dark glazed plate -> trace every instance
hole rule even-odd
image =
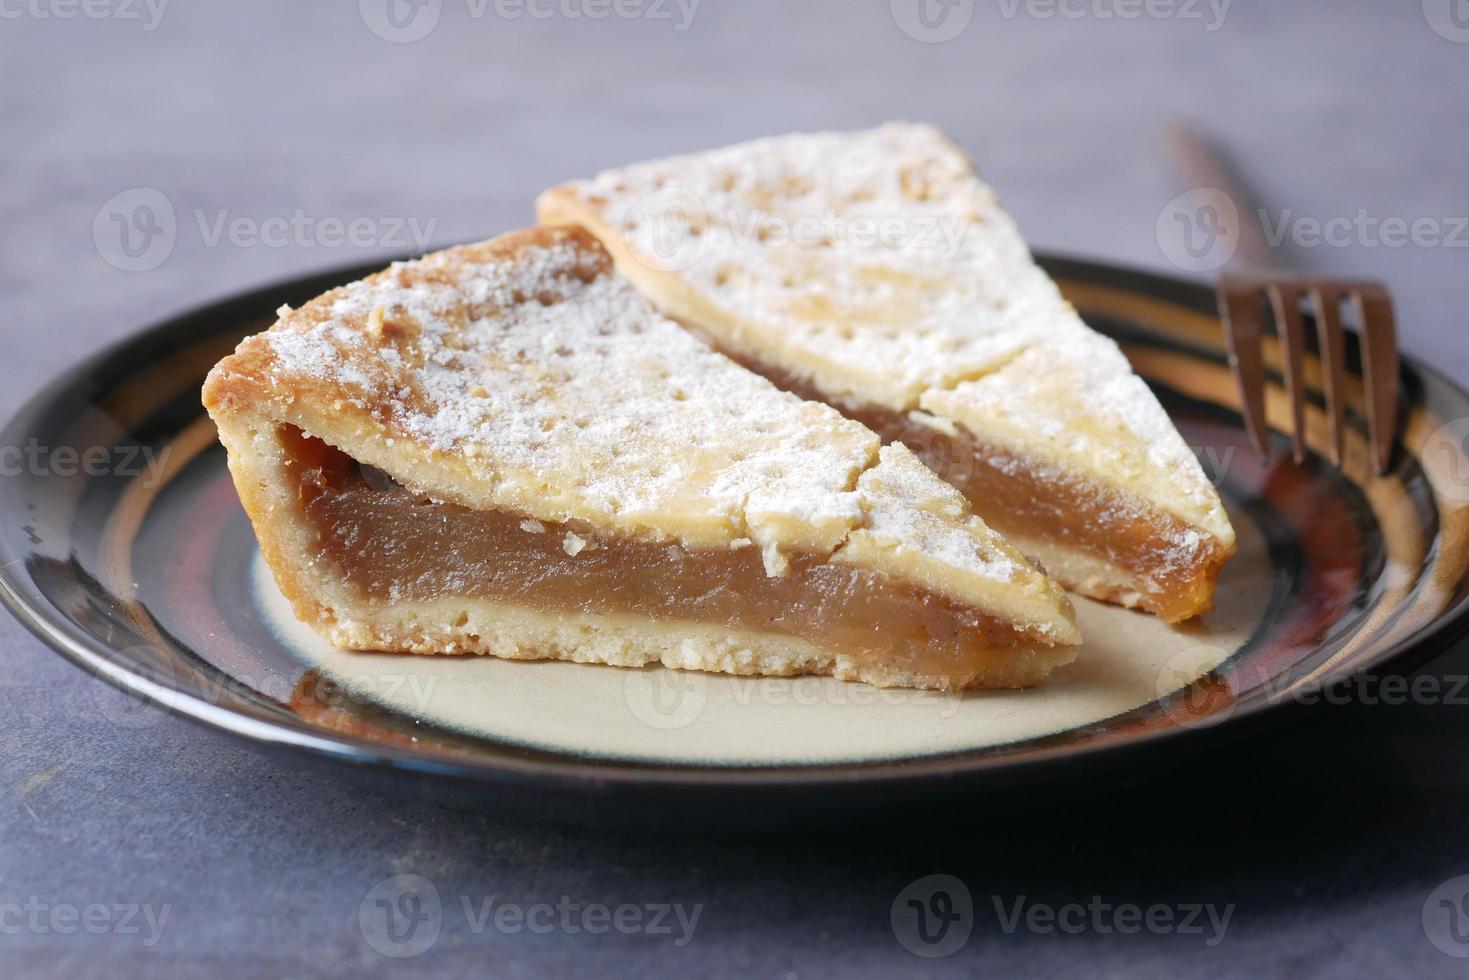
[[[709,827],[772,827],[906,811],[963,798],[1009,809],[1080,787],[1107,785],[1327,699],[1322,689],[1421,662],[1466,633],[1469,554],[1469,396],[1418,364],[1405,367],[1403,446],[1386,478],[1372,477],[1359,418],[1341,471],[1316,454],[1297,467],[1281,441],[1271,465],[1258,464],[1244,441],[1211,292],[1202,286],[1091,263],[1049,258],[1044,262],[1092,325],[1118,339],[1217,481],[1241,533],[1242,548],[1221,584],[1219,610],[1199,623],[1172,629],[1135,613],[1077,602],[1089,640],[1080,660],[1041,690],[946,697],[886,692],[819,679],[761,680],[472,658],[387,657],[331,652],[281,612],[197,393],[207,369],[246,335],[267,327],[281,303],[295,304],[372,270],[357,268],[292,281],[233,298],[149,329],[67,373],[32,400],[0,437],[8,478],[0,483],[0,599],[43,641],[138,700],[136,712],[170,710],[294,757],[440,799],[551,819]],[[1325,446],[1319,399],[1310,416],[1312,447]],[[1278,386],[1271,391],[1273,419],[1281,423],[1287,407]]]

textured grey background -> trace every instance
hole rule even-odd
[[[1198,122],[1229,145],[1266,208],[1304,218],[1430,219],[1447,234],[1469,210],[1469,46],[1446,18],[1451,0],[1237,0],[1215,31],[1206,17],[1107,18],[1119,0],[1071,0],[1074,17],[1046,17],[1047,4],[960,0],[950,16],[973,18],[954,40],[925,44],[898,29],[909,3],[703,0],[685,31],[672,18],[471,17],[469,0],[444,0],[438,26],[413,44],[379,39],[352,1],[170,4],[151,31],[145,5],[94,0],[93,17],[61,0],[0,2],[0,287],[6,355],[0,362],[0,415],[72,361],[162,315],[269,279],[402,251],[410,242],[335,248],[311,237],[279,247],[211,242],[196,218],[367,218],[383,233],[395,217],[433,223],[433,245],[487,235],[530,222],[532,197],[548,183],[633,159],[796,129],[859,126],[895,117],[935,120],[970,148],[1037,246],[1166,270],[1178,246],[1154,230],[1181,185],[1160,152],[1160,128],[1174,118]],[[1466,966],[1429,944],[1419,920],[1431,890],[1469,868],[1466,706],[1346,708],[1089,808],[935,837],[917,812],[911,828],[851,840],[809,835],[772,845],[559,832],[382,797],[269,760],[174,720],[133,731],[92,710],[91,682],[7,620],[0,624],[0,970],[7,975],[375,975],[396,966],[367,947],[355,920],[373,884],[398,872],[429,876],[447,903],[440,941],[409,965],[453,975],[609,972],[627,975],[811,976],[970,973],[1293,976],[1463,975]],[[1287,259],[1313,272],[1375,274],[1397,290],[1406,348],[1469,383],[1469,248],[1457,246],[1303,248]],[[1001,934],[988,895],[1048,902],[1236,903],[1225,942],[1209,949],[1198,936]],[[704,903],[694,941],[677,949],[666,936],[474,933],[458,903],[493,895],[510,902]],[[920,961],[894,941],[888,908],[905,883],[935,871],[964,878],[978,903],[974,938],[950,959]],[[176,212],[176,243],[165,261],[147,272],[121,272],[94,242],[93,219],[112,196],[141,186],[159,190]],[[8,906],[146,903],[170,915],[156,946],[143,933],[63,934],[46,922],[18,925]],[[1462,676],[1468,663],[1459,653],[1434,669]]]

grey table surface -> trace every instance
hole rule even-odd
[[[1161,152],[1160,131],[1176,118],[1199,124],[1229,147],[1275,226],[1288,229],[1284,258],[1309,272],[1377,275],[1397,291],[1405,349],[1469,383],[1469,175],[1469,11],[1461,0],[1177,0],[931,0],[926,21],[915,2],[431,0],[389,21],[384,2],[147,3],[143,0],[0,0],[0,288],[6,356],[0,360],[0,414],[8,415],[53,373],[161,315],[271,279],[416,248],[484,236],[531,222],[533,195],[552,182],[631,160],[798,129],[856,127],[895,117],[937,121],[970,149],[1037,247],[1169,271],[1188,258],[1165,228],[1182,186]],[[929,834],[922,812],[908,826],[852,837],[835,828],[752,842],[558,830],[381,795],[278,761],[174,719],[137,732],[84,709],[91,681],[7,619],[0,623],[0,971],[7,975],[380,975],[402,967],[454,976],[570,974],[772,976],[975,974],[1441,976],[1465,974],[1469,946],[1429,942],[1422,921],[1436,888],[1469,870],[1469,709],[1457,702],[1346,707],[1083,808],[1022,819],[977,814],[973,832]],[[992,901],[1234,907],[1224,938],[1178,930],[1122,934],[1093,918],[1075,934],[1005,925]],[[933,872],[958,876],[976,897],[972,938],[952,957],[912,956],[889,928],[889,907],[908,882]],[[409,872],[433,880],[445,904],[439,939],[414,959],[387,959],[366,942],[357,914],[377,882]],[[488,897],[518,905],[702,907],[693,933],[501,930],[474,917]],[[173,241],[132,259],[106,236],[108,209],[134,205],[148,187],[173,210]],[[322,220],[368,219],[358,243],[336,243]],[[247,234],[298,214],[309,220],[268,243]],[[1462,678],[1469,655],[1457,650],[1429,669]],[[1339,230],[1332,242],[1312,243],[1312,220]],[[1416,223],[1409,243],[1393,241],[1393,222]]]

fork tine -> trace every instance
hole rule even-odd
[[[1341,294],[1335,290],[1317,285],[1308,290],[1316,320],[1321,359],[1324,377],[1324,393],[1331,424],[1332,463],[1340,468],[1345,454],[1346,427],[1345,422],[1346,384],[1345,357],[1345,340],[1341,322],[1340,307]]]
[[[1300,291],[1284,283],[1272,283],[1267,288],[1283,354],[1284,378],[1292,415],[1292,456],[1297,465],[1304,463],[1307,455],[1305,412],[1307,397],[1303,363],[1304,347],[1304,330],[1300,307]]]
[[[1262,308],[1258,283],[1226,278],[1221,284],[1219,293],[1220,315],[1226,336],[1230,364],[1240,390],[1242,413],[1250,441],[1262,463],[1269,458],[1268,430],[1265,409],[1265,373],[1262,354],[1263,337]]]
[[[1391,299],[1385,288],[1366,282],[1351,293],[1352,302],[1360,324],[1365,344],[1363,355],[1363,375],[1367,401],[1370,438],[1376,473],[1382,476],[1389,467],[1395,433],[1399,378],[1399,358],[1396,341],[1395,319]]]

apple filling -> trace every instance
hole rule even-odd
[[[1046,552],[1035,556],[1054,579],[1068,588],[1111,602],[1125,599],[1169,622],[1183,621],[1211,608],[1214,582],[1232,552],[1214,538],[1196,532],[1188,524],[1140,497],[1093,483],[1078,474],[1032,460],[982,442],[961,424],[952,421],[953,433],[917,423],[905,415],[880,406],[836,404],[844,414],[876,431],[887,442],[902,442],[941,477],[963,493],[979,518],[1022,550]],[[812,384],[758,360],[723,352],[781,387],[809,400],[829,400]],[[1107,584],[1098,584],[1056,561],[1056,554],[1078,553],[1111,570]]]
[[[1182,621],[1210,608],[1214,582],[1231,553],[1214,538],[1199,534],[1179,519],[1137,497],[1103,489],[1059,468],[1041,465],[976,441],[962,426],[956,426],[957,436],[937,433],[918,435],[912,423],[906,425],[904,443],[931,467],[954,483],[969,499],[976,513],[989,525],[1023,549],[1028,544],[1073,549],[1130,574],[1129,588],[1137,590],[1137,604],[1168,622]],[[1052,571],[1064,584],[1070,576],[1063,568]],[[1103,594],[1100,598],[1117,599],[1117,594]]]
[[[1051,643],[1016,625],[894,577],[832,561],[825,555],[791,555],[788,573],[776,578],[767,573],[758,548],[692,549],[673,543],[607,537],[585,527],[538,522],[509,512],[476,510],[415,495],[327,444],[284,425],[278,433],[286,452],[288,475],[315,536],[315,558],[327,560],[362,598],[375,603],[428,602],[452,597],[507,603],[553,613],[621,614],[799,638],[823,650],[928,675],[947,676],[982,667],[992,658]]]

